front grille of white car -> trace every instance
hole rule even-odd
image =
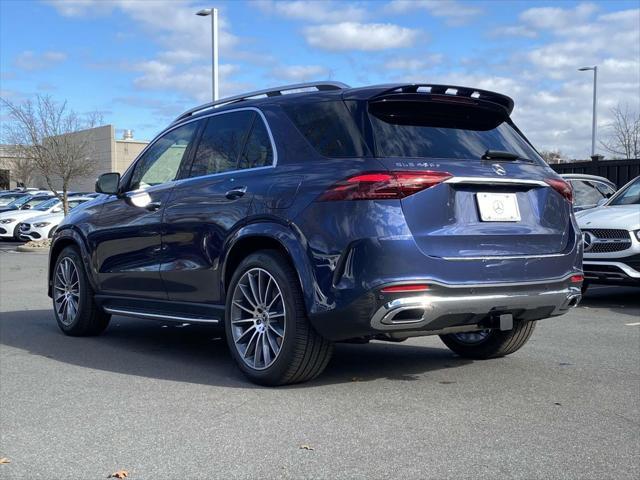
[[[617,229],[584,229],[583,233],[585,241],[585,253],[608,253],[622,251],[631,247],[631,239],[630,234],[627,230]]]

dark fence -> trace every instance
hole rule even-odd
[[[556,164],[550,164],[551,168],[560,174],[573,173],[578,173],[596,175],[604,177],[615,183],[618,187],[622,187],[626,183],[640,174],[640,159],[629,159],[625,160],[594,160]]]

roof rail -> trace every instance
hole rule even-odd
[[[210,102],[186,111],[175,119],[173,124],[196,113],[205,110],[219,107],[225,105],[239,102],[253,98],[262,96],[269,97],[279,96],[289,91],[303,89],[314,88],[318,91],[337,90],[349,88],[349,85],[340,82],[325,81],[321,82],[313,82],[294,84],[260,90],[221,99],[216,101]]]
[[[479,89],[451,85],[429,84],[408,84],[406,85],[396,85],[376,95],[374,98],[383,97],[389,95],[410,93],[415,94],[426,93],[434,95],[447,95],[470,98],[494,103],[499,105],[505,109],[510,115],[514,106],[514,101],[508,96],[493,92]]]

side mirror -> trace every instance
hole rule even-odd
[[[604,198],[600,199],[597,203],[597,206],[601,206],[602,205],[608,201],[608,198]]]
[[[31,205],[27,204],[19,208],[22,210],[26,210],[31,209]]]
[[[95,187],[95,191],[98,193],[113,195],[118,193],[119,191],[120,174],[115,172],[105,173],[99,176],[96,182]]]
[[[62,207],[54,207],[56,208],[52,209],[51,213],[59,213],[63,211]]]

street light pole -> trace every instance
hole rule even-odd
[[[218,48],[219,44],[218,39],[218,10],[214,7],[209,9],[203,9],[197,12],[196,15],[201,16],[211,16],[212,44],[212,97],[213,101],[217,101],[219,97],[219,78],[218,71],[219,73],[218,64]]]
[[[594,66],[592,67],[584,67],[577,69],[580,71],[589,71],[593,70],[593,103],[592,126],[592,138],[591,157],[595,156],[595,147],[597,127],[597,72],[598,66]]]

